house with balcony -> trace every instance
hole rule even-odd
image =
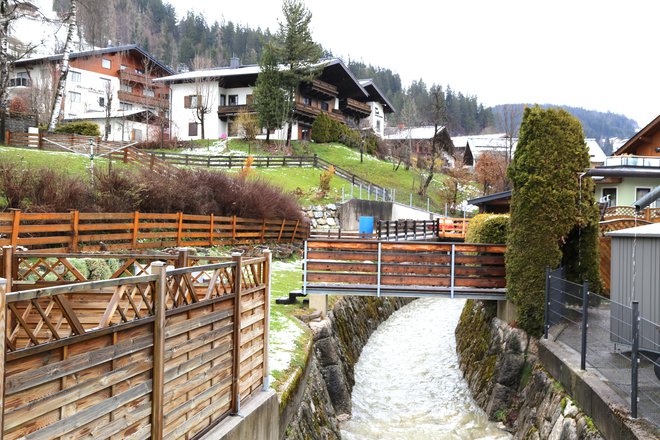
[[[240,131],[236,121],[241,111],[254,112],[254,89],[259,71],[259,65],[240,65],[238,58],[232,58],[230,66],[182,73],[158,79],[156,82],[168,85],[171,93],[171,124],[173,136],[183,140],[202,139],[202,124],[205,138],[237,137]],[[318,77],[300,85],[295,97],[292,140],[310,139],[312,123],[321,113],[325,113],[332,119],[358,127],[367,125],[382,133],[384,126],[384,114],[393,112],[394,108],[374,84],[367,80],[362,84],[339,58],[320,62]],[[271,139],[286,139],[287,125],[271,134]],[[264,132],[260,137],[266,137]]]
[[[596,198],[610,207],[630,207],[636,201],[660,184],[660,115],[614,152],[612,156],[606,158],[603,165],[587,171],[587,175],[592,176],[595,183]],[[652,208],[660,207],[656,201]]]
[[[110,126],[107,140],[122,141],[142,141],[159,138],[163,133],[169,109],[169,90],[163,84],[154,82],[156,78],[172,75],[173,71],[137,45],[125,45],[71,53],[64,98],[62,102],[61,117],[63,121],[87,120],[98,124],[101,134],[105,131],[106,121]],[[58,70],[63,54],[58,54],[22,59],[13,63],[9,83],[9,99],[23,100],[29,110],[37,114],[45,108],[30,108],[39,101],[32,98],[36,95],[52,94],[58,79]],[[47,109],[49,105],[41,105]]]

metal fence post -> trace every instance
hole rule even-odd
[[[450,291],[450,295],[453,300],[454,296],[455,276],[455,244],[451,244],[451,266]]]
[[[639,314],[639,301],[632,301],[632,333],[631,374],[631,418],[637,418],[638,394],[638,364],[639,360],[638,356],[639,346],[639,323],[640,319]]]
[[[382,249],[382,245],[379,241],[378,246],[378,250],[377,271],[377,297],[381,297],[381,271]]]
[[[581,341],[581,357],[580,366],[581,370],[586,370],[586,358],[587,340],[588,318],[588,305],[589,285],[588,281],[583,282],[582,297],[583,302],[582,307],[582,318]]]
[[[550,295],[550,278],[551,270],[549,266],[546,266],[545,273],[545,295],[544,328],[544,339],[548,339],[548,334],[550,325],[549,322],[549,317]]]
[[[303,267],[303,281],[302,292],[305,297],[307,294],[307,267],[308,247],[308,243],[306,239],[304,243]],[[340,227],[338,234],[340,239],[341,239],[341,229]]]

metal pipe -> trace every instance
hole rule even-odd
[[[582,297],[583,302],[582,307],[581,342],[581,355],[580,366],[581,370],[586,370],[586,358],[587,340],[588,318],[588,305],[589,285],[588,281],[583,282]]]
[[[640,320],[639,311],[639,301],[632,301],[632,333],[631,374],[631,418],[637,418],[638,394],[638,368],[639,360],[638,356],[639,346],[639,324]]]
[[[382,243],[378,242],[378,250],[377,271],[377,297],[381,297],[381,267],[382,247]]]
[[[454,296],[455,278],[455,244],[451,244],[451,270],[450,291],[450,296],[453,300]]]
[[[549,323],[549,316],[550,294],[550,276],[551,271],[549,266],[546,266],[545,273],[545,290],[544,325],[544,339],[548,339]]]
[[[308,245],[307,240],[305,240],[304,245],[303,266],[303,295],[306,296],[307,294],[307,265],[308,249]],[[339,234],[341,235],[341,231]]]

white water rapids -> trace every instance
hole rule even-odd
[[[363,350],[355,369],[355,386],[352,393],[352,418],[341,427],[343,440],[409,440],[456,439],[506,439],[511,437],[488,420],[485,414],[475,403],[458,366],[454,333],[464,301],[445,299],[419,299],[396,312],[373,333]]]

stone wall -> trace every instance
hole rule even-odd
[[[18,132],[23,133],[27,132],[29,127],[36,127],[36,122],[37,120],[36,115],[14,112],[9,112],[6,120],[6,124],[5,129],[11,132]]]
[[[495,317],[495,303],[468,300],[456,330],[457,348],[460,366],[476,401],[486,412],[491,419],[501,421],[506,428],[512,432],[515,439],[536,440],[544,439],[565,440],[598,439],[603,438],[590,420],[564,390],[560,383],[554,380],[543,368],[538,360],[538,343],[523,331],[512,327]]]
[[[284,420],[280,419],[281,438],[294,440],[313,439],[340,439],[339,423],[348,418],[351,412],[351,394],[354,384],[354,367],[358,360],[362,349],[375,329],[396,310],[411,300],[398,298],[345,297],[337,302],[324,320],[309,323],[314,335],[312,349],[306,367],[304,377],[299,383],[299,398],[291,398],[281,410],[281,414],[291,414],[290,419]],[[294,390],[290,395],[296,395]]]
[[[310,219],[311,227],[313,229],[336,229],[340,227],[339,216],[339,211],[337,205],[333,204],[326,205],[318,205],[306,207],[302,209],[305,216]]]

